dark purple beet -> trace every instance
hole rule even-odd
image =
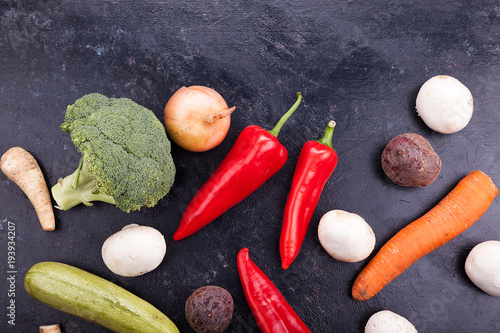
[[[381,160],[383,169],[387,176],[395,183],[402,186],[422,187],[431,184],[439,175],[441,168],[441,162],[440,158],[433,149],[429,142],[423,137],[414,133],[406,133],[397,136],[389,141],[382,154]]]
[[[204,286],[193,292],[186,301],[185,308],[186,318],[190,326],[198,333],[221,333],[225,331],[229,325],[232,319],[234,303],[231,294],[223,288],[215,286]]]

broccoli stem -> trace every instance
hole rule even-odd
[[[67,210],[81,203],[87,206],[92,206],[92,201],[100,201],[112,204],[116,204],[115,200],[112,196],[102,193],[97,190],[97,182],[95,178],[87,173],[86,166],[87,165],[84,155],[80,160],[79,165],[75,172],[64,178],[65,179],[60,178],[57,184],[52,187],[52,194],[57,204],[56,208]]]

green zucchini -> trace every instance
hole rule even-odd
[[[175,324],[165,315],[149,303],[115,284],[93,274],[69,265],[56,262],[40,262],[31,267],[26,274],[24,282],[25,288],[31,297],[54,308],[98,324],[110,330],[117,332],[155,333],[164,332],[169,333],[180,332]]]

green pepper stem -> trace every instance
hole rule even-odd
[[[336,126],[336,122],[333,120],[331,120],[327,125],[323,135],[321,139],[316,141],[327,146],[333,149],[332,144],[332,138],[335,126]]]
[[[285,123],[295,111],[297,109],[301,102],[302,98],[301,92],[297,92],[297,99],[296,101],[290,109],[284,114],[276,125],[273,129],[268,131],[271,134],[276,137],[277,137],[282,127]]]

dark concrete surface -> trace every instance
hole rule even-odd
[[[183,85],[207,85],[218,91],[236,109],[228,135],[221,145],[206,153],[190,153],[174,145],[172,154],[178,170],[173,190],[153,208],[127,214],[110,205],[79,206],[69,211],[56,211],[57,230],[43,233],[31,204],[17,186],[0,173],[0,332],[37,332],[40,325],[60,322],[64,332],[106,332],[101,327],[50,308],[32,299],[23,289],[23,276],[34,263],[47,260],[64,262],[89,271],[114,282],[157,306],[176,323],[183,333],[191,331],[184,317],[184,303],[192,291],[207,284],[225,287],[235,299],[235,313],[227,332],[258,332],[255,321],[245,301],[236,266],[236,253],[243,247],[250,247],[250,254],[313,332],[362,332],[367,319],[378,310],[389,309],[409,319],[420,332],[500,332],[500,302],[477,289],[467,277],[464,270],[465,257],[478,242],[500,238],[500,207],[498,198],[478,222],[454,240],[418,261],[371,300],[357,303],[350,295],[351,284],[367,262],[344,263],[334,260],[321,248],[316,231],[320,216],[334,208],[359,214],[371,225],[377,237],[376,250],[398,230],[431,208],[468,173],[477,168],[490,175],[495,183],[500,185],[500,44],[500,1],[335,1],[317,0],[305,1],[150,1],[4,0],[0,2],[0,155],[13,146],[22,146],[36,157],[50,186],[75,169],[80,158],[68,135],[59,129],[67,106],[86,93],[99,92],[111,97],[128,97],[153,110],[162,121],[163,107],[174,92]],[[179,242],[171,240],[187,204],[229,150],[243,128],[253,123],[270,129],[295,100],[295,92],[302,91],[304,102],[278,135],[290,153],[287,164],[256,192],[195,235]],[[299,256],[287,271],[280,268],[278,246],[282,215],[295,164],[304,141],[319,138],[330,118],[338,123],[333,139],[340,161],[324,190]],[[157,227],[167,238],[167,255],[158,269],[139,278],[122,278],[108,271],[99,254],[104,240],[130,222]],[[431,131],[417,116],[414,103],[419,88],[428,78],[442,73],[456,77],[470,89],[474,97],[475,112],[467,128],[448,136]],[[391,183],[383,173],[379,160],[384,146],[393,136],[410,131],[425,136],[442,159],[443,167],[437,181],[425,188],[402,188]],[[15,228],[15,295],[10,294],[7,247],[9,224]],[[7,324],[10,300],[15,300],[15,326]]]

